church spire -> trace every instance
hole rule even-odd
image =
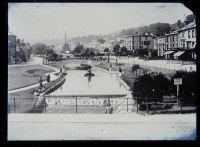
[[[67,39],[66,32],[65,33],[65,45],[67,43]]]

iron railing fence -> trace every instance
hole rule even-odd
[[[182,105],[178,103],[177,98],[143,98],[139,97],[127,98],[124,96],[117,95],[113,96],[112,95],[108,96],[99,96],[95,95],[91,96],[53,96],[45,95],[47,96],[42,96],[34,98],[22,98],[16,97],[8,99],[8,112],[11,113],[55,113],[78,114],[88,113],[97,114],[110,114],[135,112],[140,113],[160,113],[161,111],[165,111],[169,109],[173,106],[179,107],[178,109],[182,110]]]
[[[131,108],[135,101],[131,98],[119,97],[95,97],[97,96],[92,97],[72,96],[39,96],[36,98],[21,98],[17,97],[11,98],[8,99],[8,112],[11,113],[73,113],[77,114],[80,113],[97,113],[101,114],[108,113],[118,113],[123,112],[121,111],[127,112],[131,111]]]

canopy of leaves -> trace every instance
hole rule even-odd
[[[115,55],[119,55],[119,52],[120,46],[121,45],[117,44],[113,47],[113,51]]]
[[[84,47],[83,45],[77,45],[74,50],[75,55],[76,54],[80,54],[84,53],[85,48]]]
[[[105,52],[109,52],[109,48],[105,48],[104,51]]]
[[[154,73],[150,73],[152,74],[145,74],[136,78],[136,80],[134,81],[132,90],[135,96],[151,98],[161,98],[165,95],[169,95],[170,93],[170,80],[167,79],[163,74],[159,73],[160,74]]]

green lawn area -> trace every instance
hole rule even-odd
[[[37,96],[34,96],[34,93],[35,89],[39,88],[39,83],[38,86],[36,88],[32,88],[27,90],[22,91],[9,94],[8,95],[8,100],[11,110],[12,113],[14,110],[14,102],[15,104],[15,112],[29,112],[33,107],[37,99]],[[60,81],[62,79],[61,77],[57,79],[48,83],[44,84],[44,86],[48,89],[50,87],[51,87]],[[15,103],[14,101],[15,98]]]
[[[29,66],[22,66],[8,67],[8,90],[10,90],[27,86],[40,82],[39,81],[41,75],[45,80],[46,78],[45,72],[46,74],[48,71],[52,72],[55,70],[39,65],[31,65]]]

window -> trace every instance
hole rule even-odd
[[[192,30],[192,38],[194,38],[194,30]]]
[[[11,42],[11,38],[9,38],[8,41],[9,44]]]
[[[188,38],[190,38],[190,31],[188,31]]]

